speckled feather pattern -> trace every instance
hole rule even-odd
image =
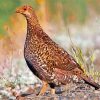
[[[88,77],[88,76],[85,75],[83,71],[79,65],[74,59],[71,55],[70,55],[62,48],[57,44],[44,32],[39,23],[36,15],[32,8],[29,6],[24,7],[22,7],[20,10],[21,13],[26,17],[27,21],[27,34],[24,49],[24,55],[25,59],[28,64],[28,65],[33,73],[39,78],[44,81],[48,82],[49,83],[53,83],[57,85],[70,83],[71,82],[73,81],[73,76],[77,76],[79,78],[83,78],[88,84],[90,80],[90,82],[95,88],[95,84],[98,88],[98,84],[96,84],[97,83],[91,81]],[[27,7],[28,7],[29,9],[29,13],[27,10],[26,14],[22,13],[22,12],[24,8],[26,9]],[[31,68],[30,66],[31,64]]]
[[[27,18],[27,35],[25,45],[24,51],[25,59],[31,63],[35,68],[39,74],[40,78],[41,79],[50,83],[51,82],[55,82],[57,85],[60,84],[64,83],[65,84],[70,81],[70,79],[72,80],[71,76],[72,72],[77,66],[80,70],[81,69],[79,65],[77,63],[65,50],[60,47],[54,42],[51,39],[42,29],[38,22],[38,21],[35,16],[35,18],[32,18],[37,20],[33,20],[29,18]],[[71,70],[71,74],[70,72]]]

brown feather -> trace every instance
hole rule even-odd
[[[17,9],[17,12],[22,14],[26,17],[27,21],[27,34],[24,49],[24,55],[26,62],[27,60],[28,66],[34,74],[42,80],[47,82],[49,83],[53,83],[57,85],[63,84],[67,84],[72,81],[74,80],[72,79],[73,75],[75,75],[79,78],[83,79],[86,83],[91,85],[92,86],[96,88],[100,88],[100,86],[85,75],[84,72],[79,65],[74,59],[71,55],[70,55],[61,47],[53,41],[52,40],[43,30],[40,25],[34,11],[33,11],[32,7],[28,6],[24,6]],[[26,7],[26,10],[23,9]]]

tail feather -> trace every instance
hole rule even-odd
[[[81,77],[85,82],[86,83],[94,87],[96,90],[100,88],[100,85],[99,84],[95,82],[87,76],[85,75],[81,75]]]

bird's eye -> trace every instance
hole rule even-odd
[[[26,8],[24,8],[24,11],[26,11]]]

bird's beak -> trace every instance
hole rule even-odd
[[[16,11],[16,13],[21,13],[21,12],[20,8],[17,8]]]
[[[20,13],[21,12],[17,9],[16,8],[16,13]]]

